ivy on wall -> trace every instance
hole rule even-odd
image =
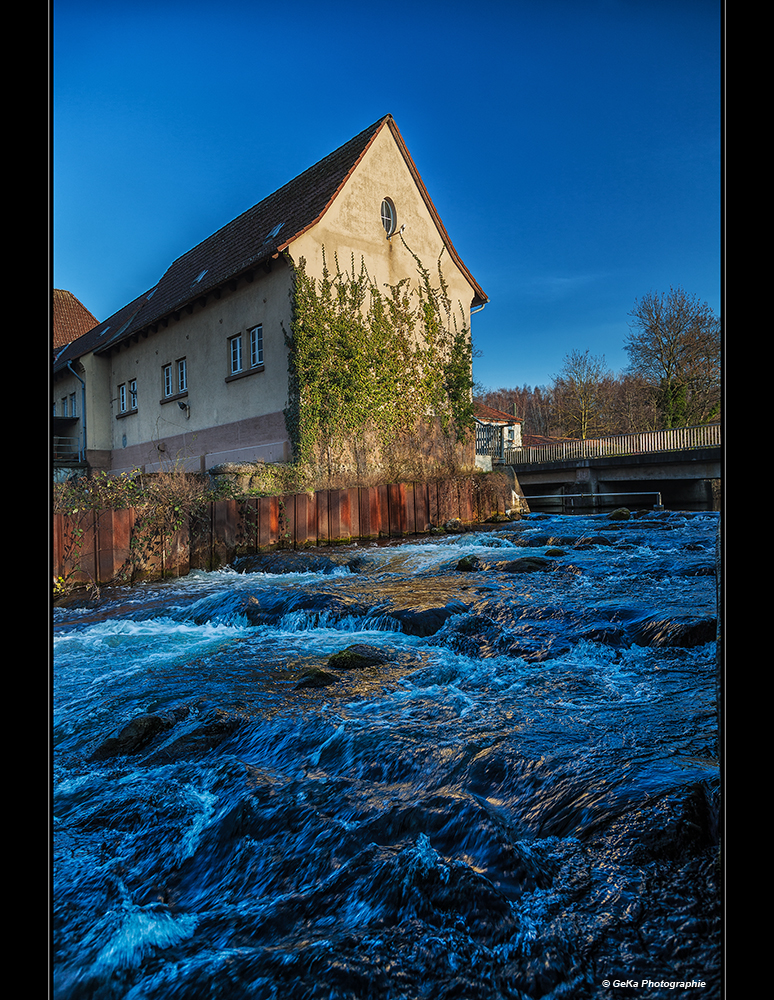
[[[336,257],[330,269],[323,250],[323,272],[320,280],[308,275],[303,257],[295,267],[292,329],[286,337],[289,350],[289,402],[285,417],[297,462],[324,467],[331,473],[345,469],[362,473],[375,465],[386,468],[417,461],[418,456],[449,468],[460,443],[465,441],[473,428],[472,381],[472,345],[463,307],[453,308],[439,258],[434,276],[401,238],[416,264],[418,279],[380,287],[369,274],[362,259],[358,269],[353,254],[349,271],[342,270]],[[434,459],[429,456],[428,433],[434,438]]]

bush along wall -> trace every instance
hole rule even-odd
[[[400,238],[416,262],[417,280],[380,288],[368,273],[362,258],[358,269],[353,255],[349,272],[342,270],[336,257],[330,269],[324,255],[323,278],[309,276],[303,259],[296,265],[292,328],[285,336],[289,351],[289,399],[286,421],[296,461],[332,479],[346,472],[360,477],[379,470],[387,480],[425,477],[432,473],[454,474],[465,466],[465,445],[473,439],[472,350],[470,331],[461,305],[452,306],[442,269],[442,252],[434,276]]]

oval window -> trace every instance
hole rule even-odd
[[[396,225],[396,214],[395,207],[391,199],[386,198],[382,201],[381,210],[381,217],[383,226],[388,237],[394,233]]]

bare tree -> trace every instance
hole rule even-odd
[[[618,377],[613,388],[611,403],[611,433],[618,434],[657,430],[659,426],[659,415],[655,400],[649,384],[639,376],[623,374]]]
[[[572,350],[565,358],[561,373],[554,378],[553,388],[557,413],[565,435],[583,439],[608,432],[610,428],[608,414],[614,381],[612,373],[606,368],[604,357],[591,356],[588,351]]]
[[[624,346],[630,358],[630,373],[641,377],[648,383],[665,427],[704,422],[717,413],[720,405],[721,361],[721,345],[720,322],[707,304],[679,287],[670,289],[668,294],[651,292],[636,302],[631,314],[630,333]]]

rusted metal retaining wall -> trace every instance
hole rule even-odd
[[[284,547],[295,548],[341,544],[357,540],[399,538],[423,533],[452,519],[477,523],[505,510],[505,500],[496,493],[482,493],[472,481],[464,479],[437,483],[401,484],[323,491],[274,497],[250,497],[212,502],[202,517],[178,531],[151,540],[138,536],[136,512],[132,509],[84,512],[78,515],[53,515],[53,577],[75,585],[97,585],[185,575],[193,569],[216,569],[229,564],[236,556]]]

